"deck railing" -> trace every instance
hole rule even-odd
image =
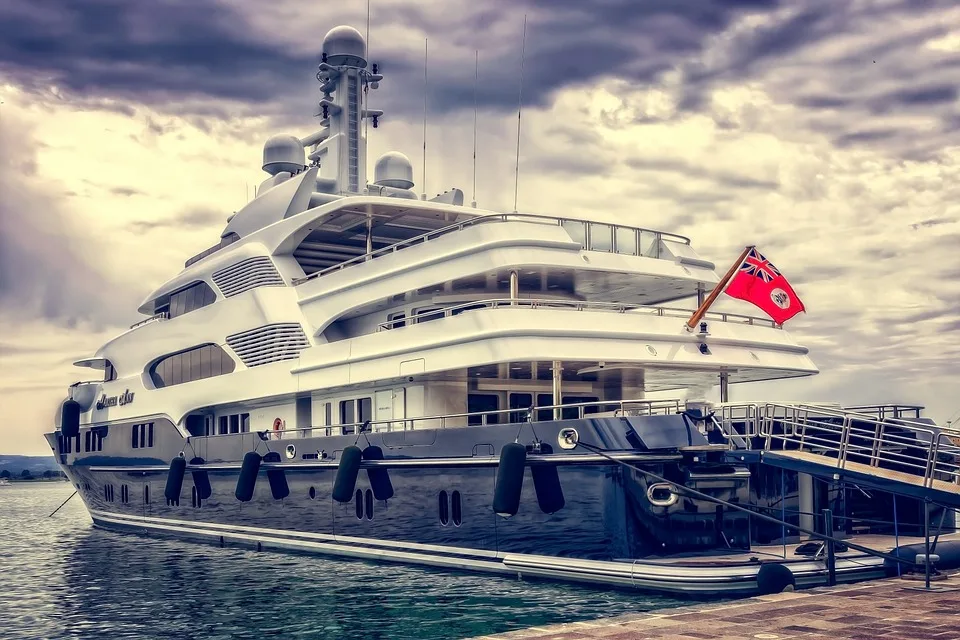
[[[690,245],[690,239],[676,234],[643,228],[569,218],[561,218],[543,215],[510,213],[512,214],[494,214],[474,217],[355,257],[315,272],[307,276],[292,280],[295,286],[329,273],[416,245],[424,243],[447,234],[485,223],[518,221],[563,227],[575,241],[579,241],[583,249],[628,255],[660,258],[660,246],[663,239]]]
[[[473,426],[485,426],[497,424],[515,424],[560,419],[582,419],[586,417],[671,415],[683,411],[683,404],[678,400],[618,400],[575,403],[459,413],[410,418],[395,418],[338,425],[306,427],[264,432],[268,439],[285,439],[322,436],[349,435],[370,432],[387,432],[429,429],[463,428]]]
[[[641,305],[628,305],[615,303],[597,302],[557,299],[528,299],[524,298],[512,299],[497,298],[473,301],[453,306],[425,310],[416,314],[380,323],[376,331],[391,330],[403,326],[454,316],[471,310],[519,307],[531,309],[558,309],[578,311],[602,311],[618,313],[642,313],[664,317],[688,318],[695,310],[691,309]],[[737,314],[709,312],[704,316],[704,320],[710,320],[782,328],[772,320]]]
[[[154,314],[154,315],[142,320],[135,323],[130,326],[130,329],[133,329],[155,321],[160,321],[169,319],[169,312],[164,311]]]

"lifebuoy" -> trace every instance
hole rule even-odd
[[[283,429],[284,424],[280,417],[276,417],[273,424],[273,429],[277,434],[277,439],[281,439],[281,433],[280,433]]]

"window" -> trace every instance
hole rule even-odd
[[[598,402],[599,398],[591,396],[563,396],[563,404],[577,404]],[[570,419],[578,419],[580,416],[580,407],[569,407],[562,409],[561,418],[565,420]],[[583,411],[584,415],[597,413],[601,410],[601,406],[591,406],[583,407]]]
[[[612,251],[612,229],[610,225],[590,223],[590,246],[591,250],[608,252]]]
[[[84,436],[84,451],[87,452],[91,451],[92,441],[92,435],[93,435],[92,431],[87,431]]]
[[[355,423],[355,401],[353,400],[340,401],[340,424],[347,425]]]
[[[659,257],[659,237],[656,232],[648,231],[640,231],[640,255],[648,257]]]
[[[127,485],[121,485],[121,502],[125,504],[128,503],[129,497],[129,491]]]
[[[358,408],[359,422],[364,423],[373,419],[372,410],[372,399],[368,397],[358,399]]]
[[[449,522],[449,510],[448,495],[446,491],[440,491],[438,498],[438,503],[439,521],[442,526],[447,526]]]
[[[104,495],[107,502],[114,502],[114,488],[111,483],[104,486]]]
[[[132,424],[131,433],[131,443],[133,448],[150,448],[154,446],[154,423]]]
[[[362,520],[364,515],[363,506],[363,491],[357,488],[355,495],[355,514],[358,520]]]
[[[169,306],[169,317],[173,318],[211,304],[216,301],[216,295],[209,285],[204,282],[198,282],[186,288],[176,292],[170,295]]]
[[[240,429],[241,433],[248,433],[250,430],[250,419],[248,413],[241,413],[240,416]]]
[[[405,326],[405,313],[403,312],[388,314],[387,319],[388,324],[388,328],[400,328]]]
[[[104,382],[115,381],[117,377],[115,368],[109,360],[105,360],[104,373]]]
[[[235,365],[233,361],[222,348],[214,344],[209,344],[167,356],[154,363],[149,370],[151,378],[156,388],[161,388],[234,372]]]
[[[374,498],[373,493],[371,489],[367,489],[364,494],[365,516],[367,520],[372,520],[374,516]]]
[[[240,418],[239,414],[234,414],[229,416],[229,433],[240,433]]]
[[[567,231],[573,241],[579,243],[582,249],[586,247],[586,237],[585,226],[583,222],[568,220],[563,220],[562,225],[563,229]]]
[[[459,527],[462,522],[462,511],[461,496],[460,492],[456,490],[452,492],[451,499],[451,505],[452,519],[455,526]]]
[[[415,309],[413,313],[417,316],[416,320],[417,324],[441,319],[444,317],[444,309],[437,307],[425,307],[423,308]]]
[[[497,411],[499,408],[499,396],[494,394],[468,394],[468,413],[488,412]],[[484,415],[470,415],[468,418],[468,426],[475,426],[484,424],[485,417],[485,424],[498,424],[500,415],[495,413]]]
[[[614,231],[615,235],[615,249],[617,253],[628,255],[638,255],[637,232],[635,229],[617,226]]]
[[[510,411],[509,418],[510,423],[519,423],[527,421],[528,409],[533,405],[533,398],[532,394],[526,393],[509,393],[509,409],[518,409],[518,411]]]
[[[150,502],[150,496],[149,485],[144,484],[143,495],[143,501],[145,505],[149,504]]]
[[[316,490],[314,486],[310,486],[308,494],[310,499],[313,500],[316,498]]]

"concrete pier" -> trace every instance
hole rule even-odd
[[[830,588],[824,587],[718,603],[712,603],[626,616],[519,630],[485,638],[489,640],[523,639],[564,640],[603,638],[609,640],[779,640],[817,638],[833,640],[960,640],[960,574],[955,574],[944,580],[934,582],[931,591],[924,591],[922,578],[918,581],[895,578]]]

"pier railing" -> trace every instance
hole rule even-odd
[[[665,239],[671,241],[689,245],[691,239],[676,234],[643,228],[570,218],[562,218],[543,215],[510,213],[478,216],[365,253],[292,281],[295,286],[321,276],[413,246],[423,244],[442,236],[481,224],[501,222],[524,222],[563,227],[574,241],[580,242],[581,249],[626,255],[661,258],[661,241]]]

